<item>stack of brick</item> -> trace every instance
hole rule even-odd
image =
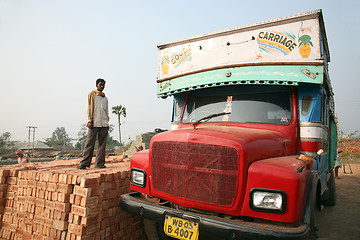
[[[119,203],[120,195],[129,192],[129,165],[127,161],[123,161],[119,158],[114,157],[110,159],[107,157],[107,169],[96,169],[92,167],[87,170],[77,170],[75,167],[80,160],[60,160],[47,163],[31,163],[25,166],[0,167],[0,239],[37,239],[48,240],[53,239],[70,240],[111,239],[146,239],[144,232],[142,220],[121,210]]]

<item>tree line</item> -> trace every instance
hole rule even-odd
[[[58,127],[52,132],[51,137],[43,139],[43,142],[49,146],[72,146],[78,150],[82,150],[85,144],[87,136],[87,131],[86,124],[82,124],[77,134],[77,138],[70,138],[66,131],[65,127]],[[109,126],[109,133],[107,141],[107,149],[114,149],[115,147],[122,146],[121,137],[121,129],[120,131],[121,123],[121,116],[126,117],[126,109],[123,105],[120,105],[112,107],[112,113],[118,116],[119,141],[115,140],[110,134],[114,131],[114,126],[112,125]],[[11,132],[5,132],[0,135],[0,154],[5,154],[10,152],[14,150],[14,143],[11,139]],[[71,143],[76,140],[75,144]]]

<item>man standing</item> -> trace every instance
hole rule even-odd
[[[105,80],[99,78],[96,82],[97,91],[96,89],[88,94],[87,113],[87,121],[88,133],[86,142],[83,154],[83,158],[78,167],[78,169],[85,169],[88,167],[90,167],[93,154],[96,137],[98,137],[98,147],[96,153],[95,168],[105,168],[105,155],[106,145],[109,127],[108,100],[103,92],[105,85]]]

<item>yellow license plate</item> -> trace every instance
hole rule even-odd
[[[165,234],[172,237],[183,240],[197,240],[198,238],[199,233],[198,228],[198,223],[175,217],[165,216],[164,229]]]

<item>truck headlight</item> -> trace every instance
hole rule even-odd
[[[131,175],[130,180],[132,184],[141,187],[145,187],[146,183],[146,172],[144,170],[140,169],[133,168],[132,170],[131,168]]]
[[[282,213],[285,211],[286,207],[286,194],[285,192],[280,190],[264,189],[252,189],[250,192],[250,198],[249,200],[250,208],[255,211],[265,212],[278,213]]]

